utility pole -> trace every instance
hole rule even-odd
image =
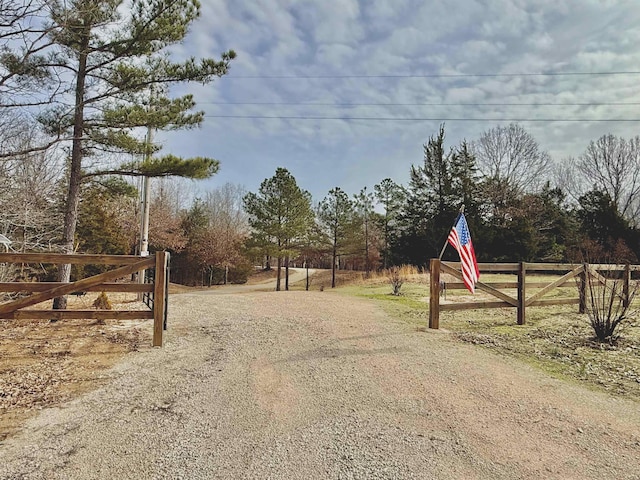
[[[149,245],[149,218],[150,196],[150,178],[147,176],[143,176],[143,186],[141,192],[141,210],[140,239],[139,246],[140,256],[144,257],[149,255],[148,247]],[[151,149],[153,133],[151,127],[147,127],[146,144],[147,150],[145,156],[145,161],[149,161],[151,156]],[[145,283],[145,274],[146,270],[139,271],[138,282],[141,284]],[[139,295],[141,301],[142,294]]]

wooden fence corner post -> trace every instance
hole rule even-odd
[[[583,266],[583,270],[580,275],[579,292],[579,313],[583,315],[586,311],[586,303],[587,281],[587,276],[589,273],[589,264],[584,262]]]
[[[167,256],[167,252],[162,251],[158,251],[155,255],[154,295],[153,309],[154,321],[153,346],[163,346],[163,332],[165,309],[166,279]]]
[[[440,259],[430,259],[430,289],[429,312],[429,329],[439,329],[439,314],[440,310],[439,306],[440,296]]]
[[[526,266],[525,262],[520,262],[518,270],[518,290],[517,295],[518,299],[517,314],[517,325],[524,325],[526,320]]]

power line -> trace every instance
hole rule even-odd
[[[527,77],[550,76],[611,76],[634,75],[640,75],[640,71],[613,71],[609,72],[554,72],[512,73],[461,73],[439,74],[405,74],[383,75],[281,75],[237,75],[229,74],[227,78],[242,79],[347,79],[390,78],[394,79],[398,78],[458,78],[481,77]]]
[[[279,116],[257,115],[205,115],[206,118],[245,119],[269,119],[292,120],[317,120],[366,121],[458,121],[469,122],[474,121],[483,122],[487,121],[496,122],[580,122],[588,123],[599,122],[625,122],[629,123],[636,122],[640,122],[640,118],[636,119],[613,119],[609,118],[601,119],[567,118],[499,118],[435,117],[354,117],[308,116]]]
[[[271,106],[330,106],[341,107],[364,106],[639,106],[640,102],[606,102],[568,103],[545,103],[541,102],[527,103],[443,103],[437,102],[415,103],[351,103],[307,102],[198,102],[199,105],[238,105]]]

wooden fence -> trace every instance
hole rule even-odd
[[[473,309],[513,307],[517,309],[517,323],[522,326],[526,320],[526,312],[528,307],[575,304],[579,306],[579,313],[585,313],[585,299],[587,276],[603,284],[606,280],[605,275],[611,275],[614,271],[623,283],[623,287],[620,293],[623,301],[628,304],[632,272],[640,271],[640,265],[586,264],[532,263],[523,262],[517,263],[484,263],[478,264],[481,273],[499,273],[517,275],[517,282],[477,282],[476,291],[482,291],[496,298],[492,301],[480,300],[461,303],[441,303],[440,298],[443,289],[465,289],[459,262],[444,262],[434,258],[430,262],[430,285],[429,328],[438,329],[440,312]],[[549,299],[541,299],[555,288],[574,286],[575,296]],[[553,273],[560,276],[551,282],[527,281],[527,274]],[[441,282],[441,273],[449,274],[458,280],[458,282]],[[517,289],[516,297],[506,293],[502,289]]]
[[[168,252],[156,252],[155,256],[143,257],[135,256],[78,254],[74,255],[29,253],[24,254],[12,253],[0,253],[0,263],[29,264],[54,264],[105,265],[118,267],[106,272],[70,283],[48,282],[16,282],[0,283],[0,292],[13,293],[29,293],[30,295],[0,304],[0,319],[53,319],[57,320],[70,319],[154,319],[153,346],[162,346],[163,338],[163,331],[166,327],[168,272]],[[152,310],[57,310],[50,309],[40,310],[26,308],[57,297],[75,293],[94,292],[96,291],[152,294],[154,299]],[[153,267],[155,271],[153,283],[134,283],[114,282],[116,280]]]

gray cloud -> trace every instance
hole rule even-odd
[[[627,137],[637,134],[638,123],[603,123],[597,119],[638,117],[635,107],[607,106],[411,106],[407,105],[345,106],[350,103],[567,103],[640,102],[637,76],[550,76],[425,78],[264,78],[276,75],[308,76],[373,75],[639,71],[640,11],[635,1],[567,0],[452,0],[448,2],[325,0],[255,0],[251,1],[207,0],[186,44],[174,52],[178,56],[219,56],[220,52],[233,47],[239,54],[228,76],[206,86],[188,86],[208,116],[202,129],[165,135],[166,149],[192,155],[211,155],[222,160],[221,172],[213,182],[233,181],[254,189],[279,166],[289,167],[302,185],[318,199],[338,184],[352,193],[389,176],[403,182],[407,179],[409,166],[422,161],[422,145],[436,130],[441,118],[481,118],[490,120],[473,122],[447,121],[447,139],[452,144],[477,138],[482,132],[505,122],[498,119],[590,118],[593,122],[521,123],[556,160],[582,153],[589,141],[609,132]],[[429,117],[435,121],[366,121],[215,118],[219,115],[330,117]],[[214,105],[218,102],[289,102],[303,105]]]

